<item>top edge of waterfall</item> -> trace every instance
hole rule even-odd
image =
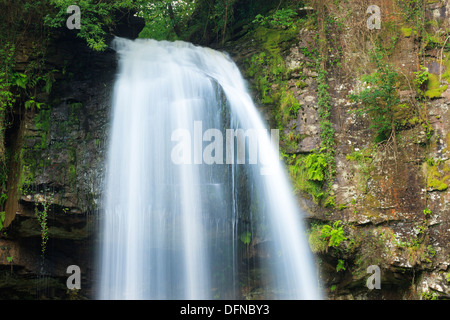
[[[132,50],[135,46],[146,44],[150,47],[159,48],[163,47],[164,48],[195,49],[209,51],[209,52],[223,55],[227,59],[232,60],[227,52],[220,51],[207,47],[198,45],[188,42],[180,40],[171,41],[165,40],[157,40],[149,38],[139,38],[134,40],[115,36],[110,46],[113,50],[120,54],[122,54]]]
[[[197,45],[180,40],[172,41],[143,38],[132,40],[119,37],[115,37],[110,47],[117,52],[119,56],[128,58],[133,60],[136,59],[150,60],[154,62],[168,63],[182,65],[205,75],[217,81],[223,87],[235,88],[239,87],[246,92],[247,86],[235,62],[227,52],[220,51],[207,47]],[[179,61],[174,62],[173,58],[180,58]],[[251,100],[250,96],[246,97]]]

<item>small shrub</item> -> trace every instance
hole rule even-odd
[[[397,72],[389,65],[383,62],[383,54],[375,54],[374,59],[377,66],[375,72],[369,75],[364,76],[362,80],[365,82],[366,87],[358,93],[351,94],[349,98],[353,101],[359,103],[358,108],[354,111],[357,115],[362,116],[366,115],[370,117],[371,124],[370,127],[376,129],[376,140],[381,141],[387,140],[396,125],[394,114],[394,109],[400,102],[397,92],[398,76]]]
[[[344,270],[345,272],[346,269],[344,265],[345,261],[341,259],[340,260],[339,258],[338,263],[336,267],[336,272],[338,272],[342,270]]]

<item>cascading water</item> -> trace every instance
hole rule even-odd
[[[259,159],[254,161],[255,142],[249,135],[244,145],[239,143],[238,129],[249,130],[260,133],[266,129],[247,91],[245,83],[236,65],[223,53],[181,42],[159,42],[152,40],[128,40],[117,38],[113,44],[120,57],[120,70],[114,89],[113,111],[101,229],[99,299],[235,299],[254,297],[292,299],[317,299],[321,297],[312,256],[308,247],[301,220],[301,216],[269,133],[258,134],[257,147]]]

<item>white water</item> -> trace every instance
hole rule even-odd
[[[290,299],[317,299],[321,297],[312,255],[309,249],[301,221],[302,217],[269,135],[264,135],[258,143],[260,162],[271,160],[270,175],[261,175],[261,165],[255,164],[205,164],[200,154],[210,142],[198,143],[198,130],[193,123],[201,123],[202,130],[217,129],[224,133],[227,128],[237,128],[261,130],[265,127],[247,91],[245,83],[236,65],[223,53],[181,42],[170,43],[151,40],[135,40],[116,39],[114,45],[119,56],[120,68],[114,90],[112,122],[108,159],[101,233],[99,299],[242,299],[243,288],[247,287],[263,293],[263,297]],[[181,128],[191,132],[191,164],[175,164],[171,155],[178,142],[172,140],[172,134]],[[265,246],[265,251],[257,258],[247,259],[255,249]],[[251,235],[251,243],[247,243],[241,236],[246,233]]]

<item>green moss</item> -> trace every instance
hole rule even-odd
[[[301,191],[305,192],[311,195],[315,203],[319,204],[325,195],[322,189],[324,181],[326,166],[323,155],[322,153],[314,152],[307,155],[297,155],[292,158],[288,158],[287,161],[290,175],[296,192]],[[327,198],[327,204],[330,206],[334,206],[334,198]]]
[[[450,169],[449,165],[445,162],[442,166],[438,163],[435,163],[431,161],[428,161],[424,164],[426,165],[427,179],[427,185],[428,189],[432,190],[443,191],[448,188],[448,183],[450,180]],[[443,168],[439,171],[440,166]]]
[[[444,91],[446,91],[448,86],[446,85],[441,86],[441,84],[437,75],[430,73],[428,77],[427,85],[427,89],[425,92],[425,96],[431,99],[435,98],[439,98]]]
[[[429,180],[429,187],[434,190],[443,191],[447,189],[448,187],[449,186],[445,183],[437,179],[432,178],[432,179]]]
[[[295,41],[297,35],[297,31],[294,27],[286,30],[282,29],[273,29],[260,26],[255,29],[255,37],[261,44],[263,49],[268,52],[274,56],[278,56],[284,49],[288,48],[293,41]]]
[[[247,77],[253,79],[252,83],[259,94],[261,103],[269,108],[280,132],[290,132],[283,135],[281,149],[282,153],[294,153],[298,148],[298,144],[303,138],[296,135],[290,120],[295,119],[301,107],[294,94],[290,89],[287,81],[295,71],[297,80],[296,86],[300,89],[307,86],[301,74],[302,68],[289,69],[283,57],[287,51],[297,40],[299,26],[315,19],[300,20],[296,22],[296,27],[284,28],[269,28],[263,25],[259,25],[249,33],[248,37],[255,41],[260,51],[256,53],[245,61],[245,72]],[[322,142],[320,154],[321,165],[316,161],[311,161],[313,156],[298,156],[293,158],[286,156],[288,167],[295,190],[305,192],[311,195],[314,202],[319,203],[325,198],[331,201],[326,201],[327,205],[334,207],[333,198],[323,192],[324,181],[331,182],[334,172],[334,130],[329,120],[331,104],[326,81],[327,77],[326,70],[319,72],[318,80],[320,84],[318,90],[318,101]],[[316,63],[309,62],[311,68],[316,68],[321,65],[319,61],[317,50],[304,47],[301,49],[308,59]],[[314,164],[318,165],[317,170],[313,169]]]
[[[282,91],[279,103],[283,122],[287,121],[288,119],[292,117],[296,118],[298,115],[298,110],[299,112],[301,106],[300,105],[296,99],[292,91]]]
[[[415,110],[414,109],[411,105],[403,103],[393,107],[393,113],[394,119],[399,125],[404,126],[414,126],[417,124],[421,123],[422,121],[416,114]]]
[[[400,30],[403,36],[408,38],[409,37],[411,36],[412,32],[412,28],[410,28],[402,27]]]
[[[322,236],[322,226],[318,225],[313,225],[310,230],[309,236],[308,237],[308,241],[311,249],[313,253],[323,253],[327,251],[328,249],[328,243]]]

